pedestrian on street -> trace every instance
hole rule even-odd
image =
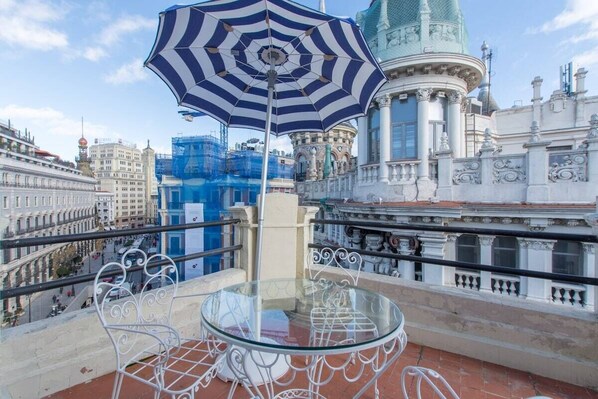
[[[52,299],[54,304],[56,303],[56,299],[57,299],[56,295],[53,295]]]

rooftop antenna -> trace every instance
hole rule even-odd
[[[81,130],[82,136],[81,136],[83,139],[84,135],[84,120],[82,116],[81,118]]]
[[[573,84],[572,86],[573,78],[573,63],[569,61],[568,65],[560,66],[560,88],[562,92],[569,96],[571,96],[573,92]]]

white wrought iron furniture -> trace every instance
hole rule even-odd
[[[424,382],[437,394],[439,399],[460,399],[458,395],[443,377],[437,372],[428,368],[416,366],[408,366],[403,369],[401,377],[401,384],[404,399],[409,399],[407,384],[408,381],[414,381],[407,378],[408,377],[413,377],[415,383],[417,399],[425,399],[422,396],[422,382]],[[446,392],[450,396],[444,396]]]
[[[220,339],[228,343],[227,362],[237,377],[236,384],[240,384],[255,398],[274,398],[278,399],[303,398],[323,399],[326,386],[337,375],[351,383],[362,382],[362,386],[354,398],[360,397],[401,354],[407,342],[403,328],[404,320],[398,306],[383,295],[353,286],[341,284],[326,280],[287,279],[274,280],[249,282],[229,287],[209,296],[202,305],[202,317],[204,328]],[[346,330],[330,332],[330,338],[324,341],[315,341],[310,337],[312,309],[324,307],[331,297],[341,297],[349,299],[345,305],[367,316],[376,326],[376,330],[360,330],[349,323]],[[289,372],[281,378],[269,378],[272,364],[281,359],[288,363]],[[304,373],[307,378],[307,386],[290,388],[298,375]],[[258,387],[253,381],[255,373],[267,374],[261,379],[270,382]],[[302,360],[307,357],[309,361],[292,361],[292,355]],[[275,355],[268,358],[264,357],[264,352]],[[228,398],[234,394],[234,383]],[[356,365],[349,364],[355,358]],[[351,340],[345,339],[349,333]]]
[[[200,388],[206,388],[224,363],[216,360],[216,355],[225,351],[225,344],[202,332],[200,325],[196,331],[202,339],[184,338],[172,324],[172,310],[176,299],[203,295],[178,295],[178,270],[172,259],[165,255],[157,254],[149,257],[141,250],[133,249],[124,253],[120,262],[110,262],[101,268],[95,278],[93,300],[101,323],[110,337],[116,353],[116,375],[112,395],[112,399],[119,398],[124,376],[129,377],[148,385],[154,389],[156,398],[164,394],[171,398],[192,399]],[[105,272],[118,271],[123,278],[115,280],[106,277]],[[152,263],[164,260],[165,265],[152,267]],[[131,271],[132,266],[142,266],[142,270]],[[115,295],[121,299],[112,299]]]
[[[458,395],[446,380],[436,370],[418,366],[407,366],[402,370],[401,381],[403,399],[409,399],[413,397],[408,395],[409,390],[407,386],[408,381],[415,382],[415,392],[417,399],[426,399],[427,397],[422,396],[422,382],[425,382],[428,387],[436,394],[435,398],[442,399],[461,399]],[[533,397],[529,397],[526,399],[552,399],[545,396],[535,396]],[[413,377],[413,379],[408,379],[408,377]]]

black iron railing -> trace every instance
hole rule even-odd
[[[77,234],[64,235],[45,237],[21,238],[0,241],[0,249],[18,248],[72,242],[93,240],[145,234],[159,233],[169,231],[175,231],[228,225],[240,223],[240,219],[229,219],[220,221],[184,224],[133,229]],[[25,286],[6,288],[0,291],[0,299],[7,299],[56,288],[65,287],[80,283],[94,280],[96,273],[89,273],[33,284]],[[236,245],[184,255],[172,258],[173,262],[183,262],[189,260],[207,257],[235,251],[242,249],[242,245]],[[169,264],[168,259],[149,263],[148,267],[151,268]],[[105,272],[105,277],[119,275],[119,271]],[[143,269],[142,265],[129,268],[131,272]]]
[[[393,224],[378,222],[344,221],[320,219],[311,219],[310,222],[316,224],[327,224],[349,226],[360,228],[373,228],[399,230],[440,232],[445,233],[459,233],[483,235],[490,235],[551,240],[561,240],[591,243],[598,243],[598,237],[594,235],[550,233],[542,232],[508,231],[496,229],[470,228],[405,224]],[[598,278],[565,274],[554,273],[499,266],[431,258],[414,255],[404,255],[397,253],[387,253],[363,250],[358,248],[352,248],[349,250],[363,255],[402,260],[453,267],[466,270],[481,271],[524,277],[530,277],[549,280],[554,280],[572,283],[598,286]],[[309,244],[308,247],[317,249],[330,248],[336,249],[341,247],[317,244]]]

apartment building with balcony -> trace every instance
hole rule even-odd
[[[51,154],[35,145],[35,140],[27,131],[21,132],[8,123],[0,123],[0,234],[2,239],[42,237],[89,232],[95,230],[95,199],[94,188],[96,180],[77,169],[74,163],[60,160],[58,156]],[[83,257],[91,250],[90,246],[82,243],[60,244],[0,250],[0,280],[4,288],[17,287],[42,282],[52,279],[59,264],[55,264],[55,259],[70,246],[67,252]],[[1,306],[3,311],[12,313],[21,311],[23,304],[20,296],[9,300],[3,300]]]

